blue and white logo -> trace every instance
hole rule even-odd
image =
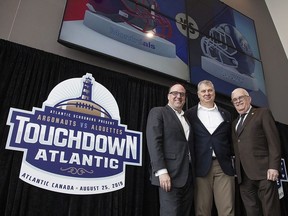
[[[278,190],[279,198],[280,199],[284,197],[283,181],[284,182],[288,182],[288,179],[286,166],[285,159],[283,158],[281,158],[281,168],[279,177],[277,181]]]
[[[19,178],[32,185],[49,190],[62,193],[73,194],[96,194],[109,192],[121,189],[125,186],[125,169],[126,165],[142,166],[142,132],[128,130],[126,125],[121,125],[119,111],[117,103],[112,94],[103,86],[95,81],[91,74],[87,74],[81,78],[73,78],[62,82],[55,87],[50,93],[47,100],[43,104],[42,108],[34,108],[30,111],[11,108],[8,116],[7,123],[10,127],[6,148],[9,149],[24,152]]]

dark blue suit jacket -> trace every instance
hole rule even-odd
[[[233,148],[231,137],[231,116],[229,112],[225,110],[220,107],[218,109],[224,120],[211,135],[197,115],[198,104],[185,112],[186,117],[191,124],[194,140],[193,144],[194,144],[195,157],[196,165],[195,163],[196,175],[198,177],[202,177],[207,175],[211,167],[212,163],[212,153],[214,149],[214,151],[221,167],[224,173],[228,175],[233,176],[235,172],[232,164]]]

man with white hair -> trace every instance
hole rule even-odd
[[[236,88],[231,94],[232,103],[239,114],[239,117],[232,124],[232,137],[235,155],[235,164],[238,182],[242,199],[247,215],[250,216],[262,215],[266,216],[270,215],[277,216],[281,216],[280,202],[276,182],[279,175],[281,156],[281,147],[279,135],[271,111],[266,108],[254,108],[251,104],[251,98],[246,90],[242,88]]]

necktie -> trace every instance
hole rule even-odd
[[[243,126],[243,122],[246,115],[246,113],[240,115],[240,120],[238,125],[236,129],[236,134],[237,132],[238,136]]]

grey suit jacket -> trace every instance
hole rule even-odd
[[[275,123],[274,119],[270,110],[265,108],[251,108],[243,124],[243,128],[240,132],[239,137],[236,133],[235,129],[238,119],[235,120],[232,124],[232,136],[234,148],[236,171],[239,185],[242,181],[241,170],[241,165],[248,178],[252,180],[260,180],[267,179],[267,169],[280,169],[281,151],[281,147],[279,135]]]
[[[183,128],[180,121],[172,108],[167,105],[164,107],[156,107],[151,109],[148,116],[146,132],[147,144],[150,156],[151,164],[151,184],[159,186],[159,178],[154,175],[158,170],[166,168],[171,178],[173,187],[183,187],[187,181],[188,177],[189,169],[189,155],[188,157],[189,149],[192,156],[193,161],[193,156],[191,138],[191,136],[187,142]]]

